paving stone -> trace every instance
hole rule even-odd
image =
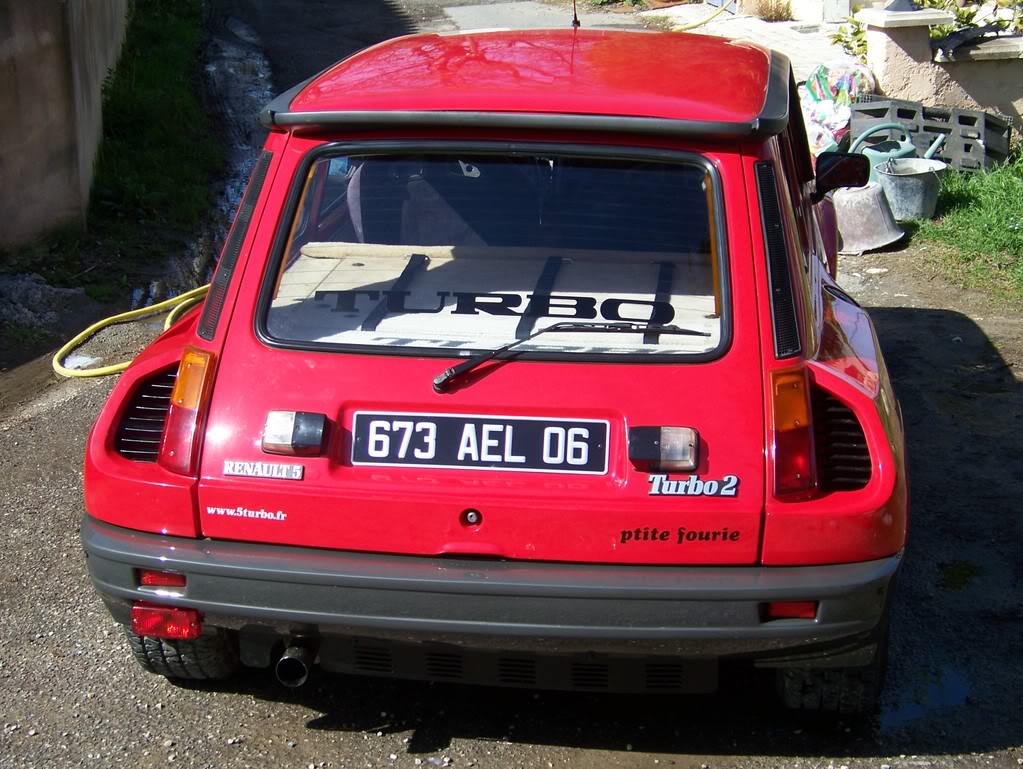
[[[816,25],[803,22],[767,22],[755,17],[745,16],[735,16],[727,13],[702,26],[689,30],[695,33],[715,35],[740,40],[747,40],[781,52],[790,58],[797,81],[803,81],[820,63],[829,63],[850,58],[840,47],[830,42],[828,35],[833,27],[828,25]],[[641,13],[642,17],[667,19],[675,28],[697,22],[708,17],[718,9],[712,6],[700,4],[675,6]]]

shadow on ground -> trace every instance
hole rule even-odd
[[[243,19],[257,33],[272,68],[277,91],[284,91],[359,50],[387,39],[417,32],[415,24],[397,3],[386,0],[359,2],[339,2],[335,0],[304,0],[301,4],[276,0],[216,0],[213,4],[214,13],[226,17],[234,16]],[[424,11],[432,9],[424,5]]]
[[[259,671],[226,689],[302,705],[322,714],[308,721],[308,729],[398,732],[412,730],[411,753],[443,751],[454,738],[477,738],[585,748],[707,755],[849,756],[934,755],[992,751],[1023,744],[1023,709],[1020,704],[1023,615],[1021,588],[1019,499],[1023,498],[1023,391],[1007,363],[977,325],[964,315],[950,311],[879,307],[871,311],[903,409],[908,432],[912,502],[911,543],[899,587],[893,630],[892,662],[881,714],[859,723],[832,717],[809,718],[783,712],[773,697],[770,677],[748,669],[724,670],[722,691],[711,697],[649,697],[573,694],[426,684],[320,674],[303,689],[288,691]]]

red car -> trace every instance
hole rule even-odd
[[[891,590],[906,541],[907,502],[902,419],[868,315],[833,280],[835,229],[819,204],[830,189],[865,183],[864,158],[830,153],[811,163],[788,60],[754,45],[691,34],[566,30],[405,36],[358,53],[279,97],[261,113],[269,132],[204,303],[156,340],[121,377],[92,432],[86,452],[83,542],[92,579],[145,669],[176,678],[220,678],[243,666],[275,668],[283,684],[299,685],[316,662],[327,671],[555,689],[667,692],[712,690],[725,662],[774,668],[785,703],[797,708],[861,712],[874,704],[883,678]]]

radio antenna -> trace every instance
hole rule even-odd
[[[573,11],[572,28],[580,28],[580,23],[577,12],[577,0],[573,0]]]

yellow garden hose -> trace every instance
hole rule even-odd
[[[672,31],[678,32],[691,30],[699,27],[712,21],[726,11],[727,8],[730,4],[730,0],[721,0],[721,5],[719,9],[705,18],[699,21],[684,25],[672,28]]]
[[[165,311],[171,309],[164,323],[165,330],[178,320],[182,314],[203,299],[209,288],[208,284],[156,304],[111,316],[92,324],[61,347],[53,357],[52,364],[55,373],[65,377],[92,377],[103,376],[121,372],[130,365],[132,361],[127,361],[90,369],[69,369],[62,365],[62,361],[74,350],[80,346],[93,335],[104,328],[112,325]]]
[[[168,314],[164,322],[164,330],[168,329],[187,311],[204,300],[208,285],[199,288],[203,289],[202,293],[185,298]]]

